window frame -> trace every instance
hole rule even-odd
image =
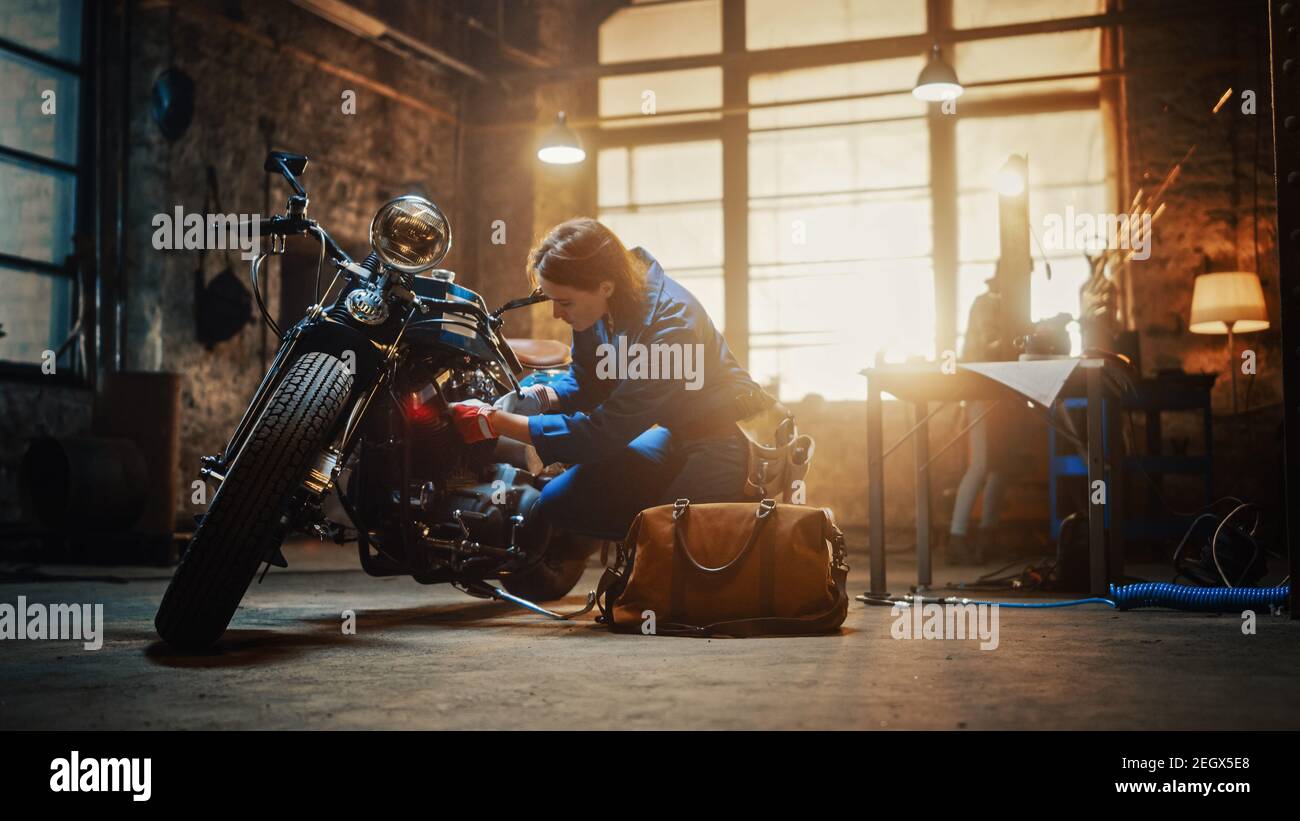
[[[593,153],[609,147],[634,147],[642,144],[717,139],[722,143],[723,185],[723,281],[728,345],[739,361],[748,366],[750,349],[749,306],[749,161],[749,110],[782,104],[752,104],[749,100],[750,77],[790,70],[893,59],[925,53],[935,41],[950,52],[955,43],[1079,30],[1099,30],[1103,45],[1097,71],[1080,75],[1099,79],[1096,91],[1036,92],[1028,77],[974,84],[982,87],[1024,85],[1025,93],[1012,98],[960,103],[957,116],[942,115],[937,104],[930,104],[926,116],[930,138],[930,198],[932,206],[932,268],[934,273],[935,351],[954,350],[957,343],[959,270],[961,266],[956,118],[996,117],[1057,111],[1102,111],[1112,208],[1128,197],[1120,163],[1126,152],[1121,106],[1123,74],[1112,65],[1113,48],[1106,43],[1122,27],[1126,13],[1115,11],[1112,2],[1099,14],[959,29],[952,23],[952,0],[925,0],[925,32],[864,40],[752,50],[746,46],[746,0],[721,0],[722,50],[716,54],[599,64],[598,77],[716,66],[723,69],[723,106],[718,119],[679,123],[634,125],[592,129]],[[1108,105],[1114,116],[1103,114]]]
[[[75,183],[72,234],[81,234],[98,227],[94,218],[95,180],[92,164],[96,134],[94,126],[95,99],[93,63],[98,18],[93,9],[93,0],[81,0],[79,11],[81,16],[79,58],[76,63],[38,51],[18,42],[0,36],[0,51],[68,74],[77,81],[77,154],[75,164],[0,145],[0,158],[9,162],[73,176]],[[94,308],[80,288],[93,292],[98,276],[97,266],[90,266],[90,276],[82,278],[77,270],[71,270],[64,264],[0,252],[0,288],[7,275],[26,272],[57,279],[72,280],[74,293],[68,329],[75,327],[78,299],[87,305],[80,333],[84,336],[95,327]],[[84,361],[73,346],[70,367],[60,367],[52,374],[42,373],[41,364],[0,359],[0,382],[53,384],[82,387],[90,384],[96,358],[96,347],[88,342]]]

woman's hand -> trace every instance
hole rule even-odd
[[[453,403],[448,406],[451,412],[454,423],[463,440],[469,444],[497,438],[503,435],[528,444],[532,442],[529,430],[529,420],[527,416],[504,411],[476,399],[470,399]]]
[[[463,440],[469,444],[497,438],[499,435],[492,423],[492,418],[495,408],[477,399],[470,399],[452,403],[449,406],[453,421]]]
[[[524,416],[532,416],[546,413],[558,403],[558,396],[551,386],[540,384],[536,384],[521,388],[518,392],[510,391],[495,401],[493,406],[498,410]]]

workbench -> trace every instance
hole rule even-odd
[[[1118,400],[1132,390],[1125,368],[1106,359],[1052,359],[1017,362],[955,364],[945,369],[940,362],[895,365],[881,364],[860,371],[867,379],[868,510],[870,541],[870,587],[868,599],[888,599],[886,575],[884,458],[910,438],[914,446],[916,478],[917,591],[923,591],[932,585],[930,463],[929,420],[949,403],[965,400],[1025,401],[1062,435],[1071,435],[1057,426],[1056,404],[1070,397],[1087,397],[1086,440],[1074,440],[1085,451],[1090,501],[1097,487],[1104,489],[1104,503],[1089,503],[1088,515],[1090,591],[1092,595],[1107,595],[1109,583],[1122,581],[1124,559],[1123,470],[1110,468],[1123,464],[1124,446],[1119,416],[1121,404]],[[883,395],[887,393],[912,406],[913,426],[887,450],[883,440]],[[932,413],[930,404],[941,403]]]

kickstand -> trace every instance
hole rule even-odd
[[[559,613],[545,608],[528,600],[510,593],[486,582],[480,581],[466,585],[466,591],[474,595],[480,595],[500,601],[510,603],[555,620],[569,620],[588,613],[595,607],[597,596],[595,591],[589,592],[586,605],[579,610],[565,614]]]

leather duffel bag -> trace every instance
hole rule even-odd
[[[844,622],[848,606],[844,538],[828,509],[773,502],[692,504],[686,499],[644,510],[635,518],[612,566],[603,576],[597,592],[602,621],[616,631],[677,635],[712,636],[798,635],[834,632]]]

